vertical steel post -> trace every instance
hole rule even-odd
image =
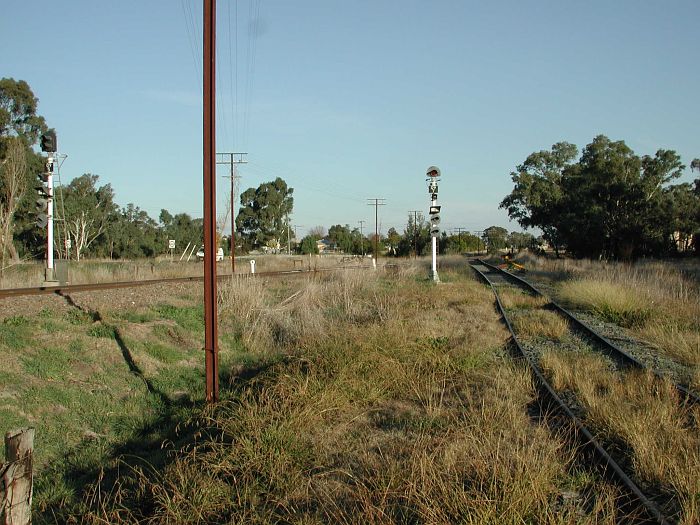
[[[231,184],[230,188],[231,216],[231,236],[230,241],[231,263],[231,268],[232,276],[235,272],[235,224],[234,201],[234,188],[236,172],[233,154],[231,154]]]
[[[216,0],[204,0],[203,8],[203,143],[204,213],[204,299],[205,321],[205,354],[206,400],[209,403],[217,402],[219,397],[218,370],[217,298],[216,289],[216,201],[215,162],[215,54]]]

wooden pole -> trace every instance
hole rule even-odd
[[[29,525],[31,521],[31,508],[33,489],[33,445],[35,432],[33,428],[25,428],[5,433],[5,453],[7,463],[0,465],[0,525]]]

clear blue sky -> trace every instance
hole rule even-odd
[[[242,189],[282,176],[295,190],[293,223],[304,226],[299,233],[315,225],[351,224],[363,219],[373,229],[374,213],[366,198],[385,197],[387,205],[379,209],[382,232],[393,226],[402,232],[408,210],[426,210],[429,202],[423,173],[430,164],[441,167],[440,201],[444,227],[478,230],[493,224],[520,230],[497,205],[512,188],[509,172],[530,153],[565,139],[582,148],[597,134],[624,140],[638,154],[652,154],[659,148],[675,148],[686,165],[700,154],[700,44],[700,1],[549,1],[301,0],[218,0],[218,106],[217,151],[248,151],[250,164],[240,167]],[[157,219],[160,208],[202,216],[201,0],[154,0],[86,1],[8,0],[2,3],[0,76],[26,80],[40,101],[39,111],[57,131],[60,150],[69,156],[62,169],[63,182],[87,172],[100,175],[100,184],[111,183],[120,206],[132,202]],[[221,166],[217,184],[221,205],[228,193],[227,168]],[[682,180],[693,179],[688,168]]]

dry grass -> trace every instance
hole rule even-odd
[[[567,475],[572,457],[562,441],[528,418],[528,406],[536,395],[528,373],[509,364],[500,351],[508,338],[494,309],[491,292],[472,279],[460,278],[461,268],[444,268],[448,283],[436,286],[414,277],[377,278],[376,274],[345,273],[308,281],[280,301],[272,301],[263,281],[238,279],[221,295],[220,308],[251,352],[281,353],[249,381],[234,376],[220,405],[202,414],[202,439],[198,446],[179,452],[163,470],[144,468],[128,471],[116,486],[93,485],[83,504],[81,520],[86,523],[416,523],[616,523],[615,493],[589,479],[575,481]],[[591,494],[587,506],[562,500],[562,493],[573,489],[576,494]]]
[[[589,354],[565,354],[549,352],[541,357],[541,364],[552,378],[556,389],[573,391],[586,412],[586,417],[606,440],[620,441],[629,447],[632,464],[638,480],[656,485],[661,490],[674,495],[681,512],[680,523],[691,525],[700,522],[700,438],[697,427],[690,425],[690,421],[700,421],[700,411],[696,408],[692,418],[689,409],[679,406],[677,393],[671,381],[659,381],[651,373],[634,371],[623,375],[610,370],[603,358]]]
[[[501,288],[499,291],[499,295],[502,305],[507,309],[519,309],[540,308],[547,304],[549,301],[545,296],[535,296],[521,290],[513,288]]]
[[[512,320],[513,327],[519,337],[524,339],[538,337],[542,337],[558,341],[562,339],[569,331],[568,322],[559,314],[549,310],[539,309],[537,310],[528,310],[518,313]]]
[[[591,310],[605,320],[630,328],[641,338],[657,346],[666,354],[684,364],[700,369],[700,290],[695,282],[689,279],[681,272],[669,266],[658,263],[649,263],[644,265],[632,266],[619,264],[603,266],[591,271],[580,280],[563,283],[560,289],[560,297],[569,304]]]

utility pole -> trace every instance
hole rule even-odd
[[[413,231],[413,236],[414,254],[414,258],[417,258],[417,233],[418,229],[417,220],[417,214],[421,211],[419,210],[408,210],[409,216],[412,212],[414,216]]]
[[[361,240],[361,253],[364,259],[364,243],[363,230],[363,226],[366,221],[362,220],[359,220],[358,223],[360,224]]]
[[[371,198],[367,201],[374,201],[367,204],[375,207],[375,227],[374,250],[374,255],[375,265],[378,258],[378,242],[379,238],[378,223],[378,207],[381,206],[386,205],[384,198]]]
[[[481,247],[481,243],[483,240],[481,236],[482,234],[483,236],[484,231],[474,231],[474,235],[477,237],[478,241],[477,250],[478,254],[480,254]]]
[[[460,227],[456,227],[458,228],[454,228],[453,231],[457,231],[460,244],[461,247],[461,236],[462,232],[468,232],[468,230],[464,228]]]
[[[204,209],[204,305],[206,402],[215,403],[219,398],[218,360],[216,252],[216,161],[215,157],[216,129],[216,105],[215,101],[216,89],[215,53],[216,47],[216,0],[203,0],[203,165]]]
[[[303,225],[294,224],[293,227],[295,234],[295,240],[298,246],[299,240],[297,232],[297,228],[302,228],[305,226]]]
[[[286,216],[288,240],[288,255],[292,254],[291,253],[290,246],[290,229],[289,218],[289,214],[286,215]]]
[[[222,158],[217,160],[217,164],[226,164],[230,165],[230,175],[226,177],[231,179],[230,180],[231,221],[231,234],[230,241],[231,263],[231,273],[235,274],[235,215],[234,211],[235,193],[235,182],[239,178],[236,174],[236,164],[244,164],[248,162],[243,158],[247,153],[222,152],[216,154]]]

